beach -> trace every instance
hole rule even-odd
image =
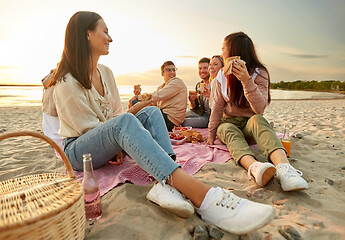
[[[231,190],[238,196],[258,202],[274,206],[277,216],[266,226],[252,233],[240,237],[223,231],[224,235],[223,239],[285,239],[279,231],[283,226],[291,226],[305,239],[345,239],[345,99],[332,99],[330,100],[274,100],[267,108],[264,115],[267,120],[274,123],[274,129],[281,133],[287,124],[293,133],[290,162],[297,169],[303,172],[303,176],[309,185],[309,190],[290,192],[284,192],[275,178],[262,188],[255,184],[254,180],[248,180],[247,173],[242,167],[237,165],[231,160],[225,163],[209,163],[205,165],[194,176],[204,182],[213,186],[219,186]],[[86,222],[85,239],[194,239],[188,229],[194,226],[208,224],[195,215],[188,219],[181,219],[147,200],[146,195],[153,185],[152,182],[145,186],[140,186],[129,183],[121,184],[102,197],[103,217],[96,222]],[[57,159],[54,152],[50,146],[39,139],[29,138],[24,137],[5,140],[0,143],[0,181],[31,174],[51,172],[64,172],[65,168],[61,160]],[[0,134],[20,130],[29,130],[41,132],[42,113],[39,106],[7,106],[0,108]],[[266,161],[260,151],[256,148],[254,152],[259,160]]]

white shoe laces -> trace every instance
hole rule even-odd
[[[277,167],[281,169],[282,173],[288,177],[296,176],[298,174],[300,176],[304,175],[303,174],[303,172],[294,168],[293,166],[288,163],[284,163],[286,164],[279,164]]]
[[[222,192],[221,196],[219,197],[217,202],[216,203],[217,206],[225,207],[224,206],[228,208],[231,207],[231,209],[234,209],[241,199],[241,198],[238,197],[230,192],[223,189]]]
[[[181,193],[176,189],[167,184],[165,184],[164,187],[168,189],[168,190],[174,194],[179,195],[181,195]]]

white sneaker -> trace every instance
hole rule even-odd
[[[251,164],[248,170],[248,179],[251,179],[251,175],[253,176],[257,184],[262,187],[266,185],[273,177],[276,171],[276,169],[274,165],[270,163],[254,162],[255,163]]]
[[[167,184],[156,183],[152,188],[147,195],[147,199],[170,211],[183,218],[187,218],[191,217],[194,213],[194,208],[190,203],[185,200],[179,191],[172,187]]]
[[[283,191],[287,191],[300,190],[308,189],[308,183],[301,177],[303,174],[301,171],[297,170],[292,166],[288,163],[283,163],[285,164],[278,164],[276,167],[277,171],[276,172],[276,176],[279,181],[280,181]]]
[[[272,206],[250,201],[239,197],[227,190],[218,187],[216,188],[211,188],[206,195],[200,208],[196,208],[197,213],[200,214],[202,219],[212,224],[214,224],[220,228],[234,234],[246,234],[256,230],[262,227],[271,221],[275,215],[275,211]]]

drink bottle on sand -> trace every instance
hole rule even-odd
[[[84,192],[85,212],[87,221],[88,220],[95,221],[101,218],[102,214],[102,211],[100,193],[98,183],[93,171],[92,160],[91,154],[87,153],[89,154],[83,154],[83,167],[84,175],[82,183],[83,188]]]
[[[284,135],[282,139],[281,138],[281,142],[285,149],[287,153],[287,157],[290,157],[290,151],[291,145],[291,141],[289,132],[289,128],[286,126],[284,131]]]

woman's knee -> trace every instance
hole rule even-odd
[[[252,116],[248,121],[249,122],[255,126],[269,126],[269,124],[265,118],[261,115],[260,114],[256,114]]]
[[[158,121],[159,118],[163,119],[163,116],[161,111],[158,107],[152,106],[147,106],[139,111],[135,116],[142,122],[148,121],[149,120],[154,121]]]
[[[155,114],[153,113],[158,113],[159,112],[160,114],[160,109],[158,107],[154,106],[148,106],[142,109],[145,110],[143,111],[153,114],[151,113]]]
[[[161,115],[161,111],[158,107],[154,106],[148,106],[144,108],[139,111],[136,115],[137,117],[141,115],[146,115],[147,117],[158,116],[156,115]]]
[[[217,135],[221,140],[223,142],[230,142],[234,140],[234,138],[239,137],[244,137],[242,131],[233,124],[231,123],[226,123],[220,125],[217,130]]]
[[[129,113],[124,113],[108,121],[112,121],[116,122],[113,124],[117,125],[121,124],[125,124],[127,123],[129,125],[133,123],[133,122],[137,122],[138,121],[136,117],[133,114]]]
[[[253,115],[250,119],[250,120],[255,122],[266,121],[264,117],[263,116],[259,114],[257,114]]]

